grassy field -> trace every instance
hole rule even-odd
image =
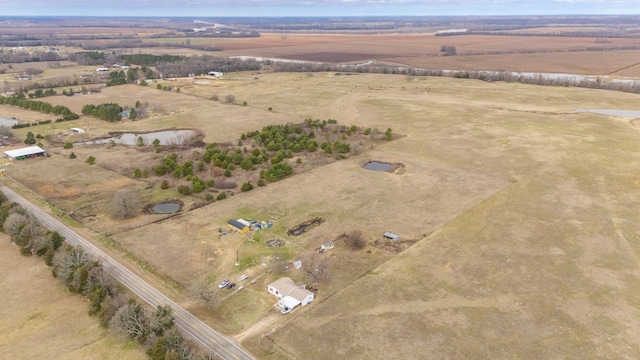
[[[131,169],[154,162],[164,155],[136,147],[84,146],[71,149],[50,148],[51,158],[9,166],[7,173],[70,209],[84,208],[87,225],[100,233],[99,225],[114,229],[111,239],[187,289],[195,279],[206,278],[213,286],[223,279],[235,279],[244,272],[260,279],[234,295],[226,289],[218,292],[221,304],[211,311],[188,299],[182,303],[226,334],[238,337],[259,359],[300,358],[323,359],[333,356],[358,359],[407,358],[576,358],[588,353],[590,357],[639,358],[636,336],[640,331],[638,254],[640,250],[638,137],[638,125],[627,119],[574,112],[583,108],[639,110],[637,95],[606,91],[436,78],[409,78],[393,75],[362,75],[238,73],[225,75],[224,80],[177,79],[178,93],[137,86],[109,87],[99,94],[76,97],[52,97],[47,100],[77,109],[85,103],[146,101],[158,105],[149,118],[133,122],[110,123],[85,117],[67,125],[87,128],[91,137],[114,131],[172,128],[198,128],[207,142],[237,142],[239,134],[270,124],[300,122],[303,118],[336,119],[342,124],[393,130],[397,139],[360,147],[355,156],[320,167],[302,163],[301,174],[156,222],[158,215],[141,215],[123,224],[109,219],[104,209],[111,193],[122,186],[139,190],[144,201],[176,197],[176,192],[162,193],[155,179],[139,180],[131,178]],[[331,275],[320,284],[316,303],[286,316],[273,316],[275,299],[265,292],[266,285],[283,274],[304,281],[304,273],[280,265],[310,255],[319,245],[354,229],[361,231],[370,244],[360,251],[349,250],[343,242],[326,255]],[[274,228],[256,232],[257,243],[235,234],[219,235],[228,218],[274,219]],[[383,231],[392,231],[413,245],[399,254],[381,243]],[[369,159],[404,164],[398,173],[372,172],[361,168]],[[286,236],[286,230],[316,216],[327,221],[300,237]],[[211,101],[212,94],[232,94],[247,107]],[[286,241],[283,248],[267,248],[263,242],[276,237]],[[89,155],[96,156],[96,166],[82,162]],[[199,203],[196,197],[181,198],[187,205]],[[36,128],[44,134],[56,130],[45,126]],[[75,161],[67,157],[71,150],[79,156]]]
[[[46,358],[51,359],[147,359],[146,354],[136,345],[113,335],[100,327],[98,319],[87,315],[88,306],[86,301],[79,296],[70,293],[55,279],[51,276],[51,269],[45,265],[41,258],[21,257],[17,248],[11,244],[6,236],[2,235],[0,239],[0,290],[0,315],[3,319],[0,330],[3,335],[0,341],[0,350],[3,358],[20,359]]]

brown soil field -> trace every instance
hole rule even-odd
[[[98,231],[102,218],[118,232],[109,237],[150,266],[186,288],[197,279],[206,278],[214,287],[221,279],[236,279],[241,273],[264,277],[235,294],[223,289],[217,296],[226,300],[212,310],[193,301],[180,301],[224,333],[235,336],[260,359],[300,358],[323,359],[334,357],[359,359],[408,358],[575,358],[587,353],[595,357],[638,358],[640,268],[636,257],[640,247],[638,129],[629,119],[575,112],[584,108],[638,110],[638,95],[607,91],[456,79],[367,74],[340,76],[333,74],[252,73],[225,74],[224,79],[177,79],[181,93],[129,85],[107,88],[99,94],[75,97],[51,96],[48,101],[79,109],[85,103],[146,101],[159,106],[145,120],[110,123],[84,116],[64,126],[86,127],[90,136],[102,136],[109,131],[196,127],[208,142],[236,142],[240,134],[270,124],[296,123],[307,117],[338,120],[341,124],[392,130],[396,139],[359,147],[356,156],[322,166],[302,163],[300,174],[165,219],[143,214],[128,222],[114,222],[97,205],[91,209],[98,220],[88,223]],[[70,208],[104,204],[118,187],[138,189],[144,201],[176,197],[176,192],[162,193],[153,178],[138,181],[125,172],[137,166],[148,166],[161,155],[138,147],[82,146],[66,149],[46,143],[53,157],[10,165],[5,172]],[[304,259],[324,242],[358,229],[369,243],[363,250],[348,250],[342,241],[327,255],[330,277],[320,282],[317,301],[286,316],[272,316],[276,299],[265,292],[266,285],[282,274],[306,282],[303,272],[283,268],[294,259]],[[218,235],[229,218],[273,219],[273,228],[255,232],[253,241],[236,234]],[[414,245],[398,254],[386,246],[373,246],[385,230],[393,232]],[[301,236],[286,236],[286,230],[317,216],[327,221]],[[405,164],[396,173],[372,172],[361,167],[370,160]],[[234,94],[238,102],[248,101],[245,107],[208,100],[214,95]],[[282,248],[268,248],[264,242],[275,237],[286,241]],[[84,157],[96,156],[96,166],[83,163]],[[187,204],[198,202],[196,197],[180,198]],[[38,126],[43,135],[57,130]],[[63,199],[60,190],[77,194]],[[79,154],[76,160],[67,158],[71,150]]]
[[[39,258],[20,256],[18,248],[10,243],[6,235],[0,236],[0,316],[3,320],[0,329],[3,335],[0,341],[0,350],[3,358],[20,359],[124,359],[146,359],[147,355],[135,344],[124,340],[109,333],[99,325],[99,320],[87,315],[88,303],[82,297],[69,293],[51,274],[51,269]]]
[[[628,38],[612,38],[606,43],[598,43],[595,38],[583,37],[475,35],[455,36],[434,36],[430,34],[339,35],[317,34],[311,35],[287,34],[285,39],[282,34],[264,34],[258,38],[211,40],[215,44],[224,48],[223,54],[283,58],[327,62],[337,62],[371,60],[386,61],[420,67],[443,69],[493,70],[526,71],[587,74],[613,74],[617,71],[637,64],[637,51],[620,51],[614,49],[625,46],[640,46],[640,39]],[[441,56],[440,47],[444,45],[456,46],[458,56]],[[611,49],[607,51],[583,51],[589,47]],[[496,52],[500,55],[490,55]]]

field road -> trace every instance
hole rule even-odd
[[[172,307],[175,318],[175,323],[185,336],[198,344],[212,355],[216,355],[222,359],[237,360],[255,359],[238,345],[220,334],[191,314],[112,258],[53,217],[5,186],[1,186],[0,190],[6,195],[9,200],[20,205],[38,218],[43,225],[65,237],[66,241],[73,245],[83,247],[88,254],[100,261],[105,269],[116,279],[145,301],[155,308],[160,305],[168,304]]]

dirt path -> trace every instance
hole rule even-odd
[[[271,326],[275,323],[280,319],[281,319],[282,315],[275,312],[270,312],[262,318],[256,322],[250,327],[244,331],[236,335],[235,336],[236,341],[241,344],[245,339],[250,338],[262,332],[264,333],[274,331],[279,327],[277,326]]]

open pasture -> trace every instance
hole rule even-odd
[[[98,320],[87,315],[88,303],[80,296],[71,293],[56,279],[51,276],[51,268],[45,265],[41,258],[21,256],[17,247],[10,244],[10,240],[3,234],[0,238],[0,302],[0,315],[3,319],[0,329],[3,335],[0,341],[0,351],[4,358],[21,359],[47,358],[52,359],[103,359],[147,359],[146,354],[136,345],[111,334],[99,325]]]

